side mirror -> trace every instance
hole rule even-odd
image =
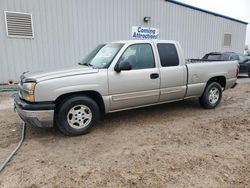
[[[125,71],[133,69],[132,68],[131,64],[127,61],[123,61],[118,63],[117,63],[114,69],[116,72],[121,72],[122,70]]]

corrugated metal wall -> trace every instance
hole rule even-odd
[[[5,83],[11,79],[18,81],[20,73],[29,70],[34,71],[45,70],[74,64],[80,60],[95,46],[99,43],[107,41],[130,39],[132,26],[147,26],[159,28],[160,34],[160,39],[166,39],[177,40],[181,43],[187,58],[197,58],[211,51],[233,51],[242,52],[244,47],[246,31],[246,25],[181,6],[163,0],[65,0],[0,0],[0,83]],[[4,11],[12,11],[32,13],[34,24],[34,39],[7,38],[5,27]],[[232,33],[232,44],[230,48],[223,48],[223,41],[224,33]],[[143,23],[143,16],[151,16],[151,21],[147,24]]]

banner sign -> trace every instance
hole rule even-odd
[[[132,38],[139,39],[158,39],[159,33],[159,29],[157,28],[144,27],[140,26],[132,26]]]

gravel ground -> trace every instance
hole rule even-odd
[[[235,187],[250,188],[250,84],[250,78],[241,78],[237,81],[240,83],[236,88],[225,91],[221,104],[214,110],[205,110],[200,107],[196,100],[191,100],[111,114],[96,126],[90,134],[77,137],[65,137],[54,129],[42,129],[28,126],[24,144],[14,158],[0,175],[0,187],[91,187],[202,187]],[[0,161],[3,161],[16,145],[19,139],[19,131],[21,120],[13,111],[13,100],[10,93],[0,93]]]

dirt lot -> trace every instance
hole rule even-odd
[[[202,110],[196,100],[190,100],[118,113],[109,115],[93,129],[89,135],[74,137],[66,137],[60,134],[57,130],[32,127],[27,127],[27,134],[24,144],[17,154],[6,168],[0,175],[0,187],[124,187],[237,187],[250,188],[250,78],[240,78],[237,88],[225,91],[221,105],[214,110]],[[0,93],[0,162],[8,155],[15,146],[19,139],[19,129],[21,122],[17,115],[13,112],[13,104],[10,93]]]

